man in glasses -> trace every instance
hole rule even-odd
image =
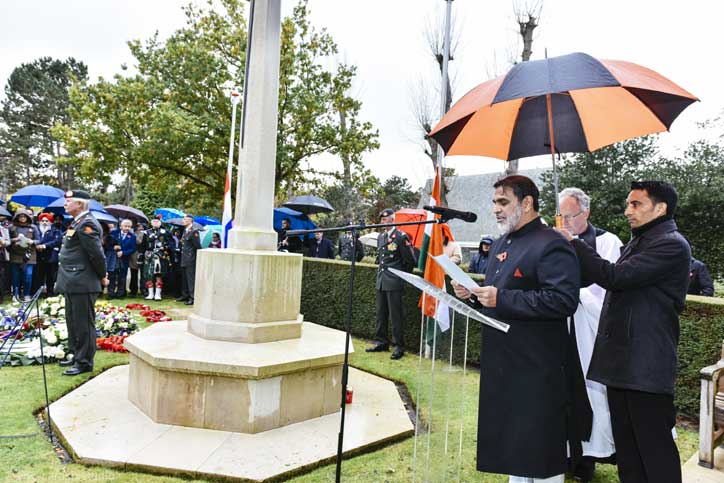
[[[622,243],[617,236],[602,229],[595,227],[589,222],[591,197],[578,188],[571,187],[563,190],[559,195],[560,212],[564,223],[564,228],[572,235],[584,241],[597,252],[600,257],[614,264],[619,257]],[[583,457],[573,470],[576,481],[587,482],[592,481],[596,461],[609,461],[615,452],[605,385],[586,379],[586,390],[593,412],[593,420],[590,440],[582,442]],[[605,290],[598,285],[592,284],[580,288],[580,301],[573,318],[577,346],[583,374],[587,374],[598,330],[599,320],[605,294]]]

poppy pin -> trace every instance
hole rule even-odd
[[[517,278],[523,278],[523,275],[519,268],[516,268],[515,272],[514,273],[514,277]]]
[[[506,260],[507,256],[507,252],[504,252],[497,255],[496,254],[496,258],[501,262],[503,262]]]

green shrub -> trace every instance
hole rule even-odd
[[[679,348],[679,374],[676,390],[676,403],[681,413],[694,417],[698,416],[700,384],[698,375],[701,368],[713,364],[719,359],[724,331],[724,300],[712,298],[690,296],[685,310],[681,316],[681,332]],[[349,262],[304,258],[301,311],[307,321],[344,330],[347,307],[350,266]],[[356,265],[355,285],[351,331],[356,336],[371,339],[375,336],[375,303],[376,297],[375,282],[377,266],[373,264],[361,263]],[[408,351],[418,353],[420,346],[420,335],[421,319],[418,305],[420,293],[416,288],[407,287],[404,293],[405,345]],[[467,357],[469,362],[478,363],[480,354],[480,324],[471,320],[469,328]],[[458,360],[463,354],[464,337],[458,337],[465,318],[455,317],[456,331],[454,354]],[[441,357],[445,357],[449,351],[450,343],[449,332],[439,335],[437,346]],[[448,279],[447,288],[451,291]],[[357,347],[358,351],[365,348]]]

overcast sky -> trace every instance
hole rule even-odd
[[[673,124],[671,133],[661,135],[663,149],[669,154],[685,147],[688,142],[702,135],[695,123],[718,115],[724,107],[720,60],[716,54],[720,43],[720,22],[724,12],[724,2],[692,0],[683,8],[671,8],[668,3],[654,0],[611,0],[595,2],[576,0],[547,0],[534,44],[533,59],[543,58],[545,47],[551,57],[581,50],[596,57],[631,61],[656,70],[699,97],[703,101],[690,106]],[[444,13],[444,0],[309,0],[312,22],[317,27],[326,27],[340,46],[339,59],[359,66],[352,93],[363,102],[362,116],[380,131],[381,149],[364,157],[366,165],[383,180],[394,174],[407,177],[413,186],[420,186],[432,173],[431,165],[420,149],[411,108],[412,92],[421,81],[434,82],[435,64],[427,52],[423,34],[425,24]],[[14,67],[44,55],[62,59],[72,56],[88,64],[91,80],[119,73],[121,63],[134,64],[125,42],[130,39],[148,39],[157,29],[163,39],[186,21],[180,7],[189,0],[3,0],[0,21],[0,79],[4,84]],[[461,43],[451,69],[454,80],[454,101],[488,77],[512,52],[519,55],[511,0],[456,0],[452,3]],[[503,161],[480,158],[449,158],[446,163],[465,175],[503,169]],[[545,160],[522,160],[521,168],[545,164]],[[289,13],[297,1],[282,0],[283,12]],[[335,160],[319,159],[313,163],[329,165]]]

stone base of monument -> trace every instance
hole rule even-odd
[[[129,366],[119,366],[108,370],[84,384],[51,405],[50,412],[55,430],[75,459],[84,464],[111,466],[134,470],[183,475],[202,478],[216,477],[249,481],[260,481],[296,472],[323,462],[333,462],[336,454],[340,417],[338,412],[254,434],[186,427],[155,422],[128,400]],[[345,428],[344,453],[354,452],[413,434],[413,427],[393,382],[350,368],[349,383],[354,390],[353,402],[347,406]]]
[[[154,421],[158,423],[245,433],[256,433],[333,413],[339,409],[345,332],[302,321],[300,316],[301,337],[256,344],[204,339],[186,330],[186,323],[182,321],[154,325],[126,339],[125,344],[130,354],[130,371],[128,399]]]

